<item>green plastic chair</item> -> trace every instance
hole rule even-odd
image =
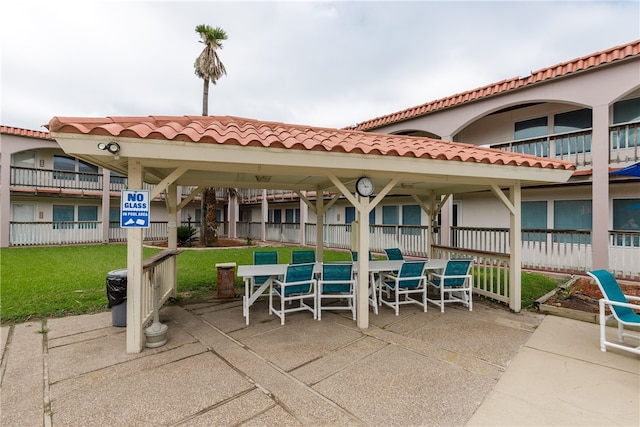
[[[473,277],[470,272],[473,259],[450,259],[447,263],[443,273],[430,273],[430,279],[427,284],[438,289],[440,297],[438,300],[427,298],[427,300],[435,305],[440,307],[442,313],[444,310],[445,303],[461,303],[467,307],[472,311]]]
[[[278,262],[278,251],[255,251],[253,254],[253,261],[254,265],[277,264]],[[256,276],[252,278],[252,283],[250,289],[250,293],[253,294],[253,292],[268,280],[270,276]]]
[[[381,284],[379,291],[378,300],[380,304],[386,305],[394,309],[396,316],[399,315],[399,311],[400,305],[409,304],[416,304],[422,306],[425,313],[427,310],[427,302],[426,283],[427,279],[424,273],[426,261],[406,261],[402,266],[397,275],[387,273],[381,275]],[[411,294],[418,294],[422,296],[420,300],[410,297]],[[387,291],[387,299],[382,298],[383,288]],[[390,294],[393,294],[393,299],[390,298]]]
[[[288,265],[285,276],[283,280],[275,279],[271,283],[269,295],[269,310],[270,314],[276,314],[281,320],[281,325],[285,325],[285,315],[288,313],[307,310],[313,312],[313,318],[316,319],[315,294],[316,281],[313,277],[315,263],[305,263],[303,264],[294,264]],[[299,302],[298,306],[285,309],[285,304],[289,304],[295,301]],[[274,305],[274,296],[278,296],[280,300],[280,305],[278,309]],[[304,299],[311,299],[315,302],[313,306],[306,304]]]
[[[316,262],[315,250],[292,250],[292,264],[311,263]]]
[[[321,277],[317,282],[316,303],[317,319],[321,321],[321,316],[322,310],[347,310],[351,311],[353,320],[356,320],[356,282],[353,273],[353,263],[325,263],[322,267],[322,272]],[[323,300],[330,300],[334,302],[331,305],[323,304]],[[340,305],[341,301],[345,303]]]

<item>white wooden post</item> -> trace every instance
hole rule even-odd
[[[510,281],[509,304],[510,308],[516,312],[520,312],[521,308],[521,276],[522,254],[521,209],[521,186],[519,181],[516,181],[510,189],[510,194],[509,199],[514,209],[510,213],[510,247],[511,251],[510,258]]]
[[[370,198],[366,197],[358,197],[359,201],[357,208],[358,238],[358,263],[357,300],[357,326],[362,329],[369,328],[369,255],[368,257],[370,247],[369,224]]]
[[[141,298],[142,294],[143,264],[143,228],[128,228],[127,233],[127,316],[126,339],[126,349],[127,353],[138,353],[142,351],[144,344],[144,338],[142,320],[142,302]],[[143,185],[143,168],[140,160],[129,159],[128,182],[129,189],[142,189]]]
[[[316,262],[323,262],[324,236],[324,232],[323,228],[324,222],[324,206],[323,191],[316,191],[316,257]]]

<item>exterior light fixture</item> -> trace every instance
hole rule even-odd
[[[256,175],[255,177],[258,182],[265,183],[270,181],[271,180],[271,176],[261,175]]]
[[[119,144],[115,142],[111,142],[107,143],[101,142],[102,143],[98,143],[98,148],[101,150],[105,150],[109,152],[114,155],[114,156],[118,154],[120,150],[120,148]]]

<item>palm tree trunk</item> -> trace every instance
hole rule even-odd
[[[216,193],[216,188],[208,187],[203,191],[202,200],[201,238],[202,246],[209,247],[217,246],[218,240],[217,202]]]
[[[202,115],[207,117],[208,113],[208,101],[209,83],[209,79],[203,79],[204,84],[203,91],[203,96]]]

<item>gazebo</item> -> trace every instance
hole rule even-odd
[[[154,184],[151,199],[165,191],[169,221],[169,247],[177,247],[176,228],[178,211],[205,187],[222,187],[287,190],[295,192],[317,215],[317,258],[322,261],[322,214],[342,196],[355,207],[357,214],[358,251],[369,253],[369,213],[387,195],[411,196],[433,220],[441,207],[452,194],[490,190],[510,212],[511,310],[520,311],[521,222],[521,187],[567,182],[575,167],[571,163],[422,137],[371,133],[358,131],[269,122],[230,116],[151,116],[147,117],[53,117],[48,126],[51,135],[67,153],[85,161],[127,176],[129,189],[142,189],[143,183]],[[127,352],[140,352],[144,345],[143,327],[148,318],[143,306],[143,276],[142,229],[128,229]],[[357,324],[361,329],[369,326],[368,275],[359,275],[358,284]],[[360,177],[369,177],[376,189],[369,198],[358,195],[355,186]],[[329,190],[337,195],[327,202],[318,196],[313,204],[306,196],[306,191],[319,193]],[[196,187],[188,198],[177,201],[177,186]],[[368,257],[358,257],[358,271],[369,271]]]

